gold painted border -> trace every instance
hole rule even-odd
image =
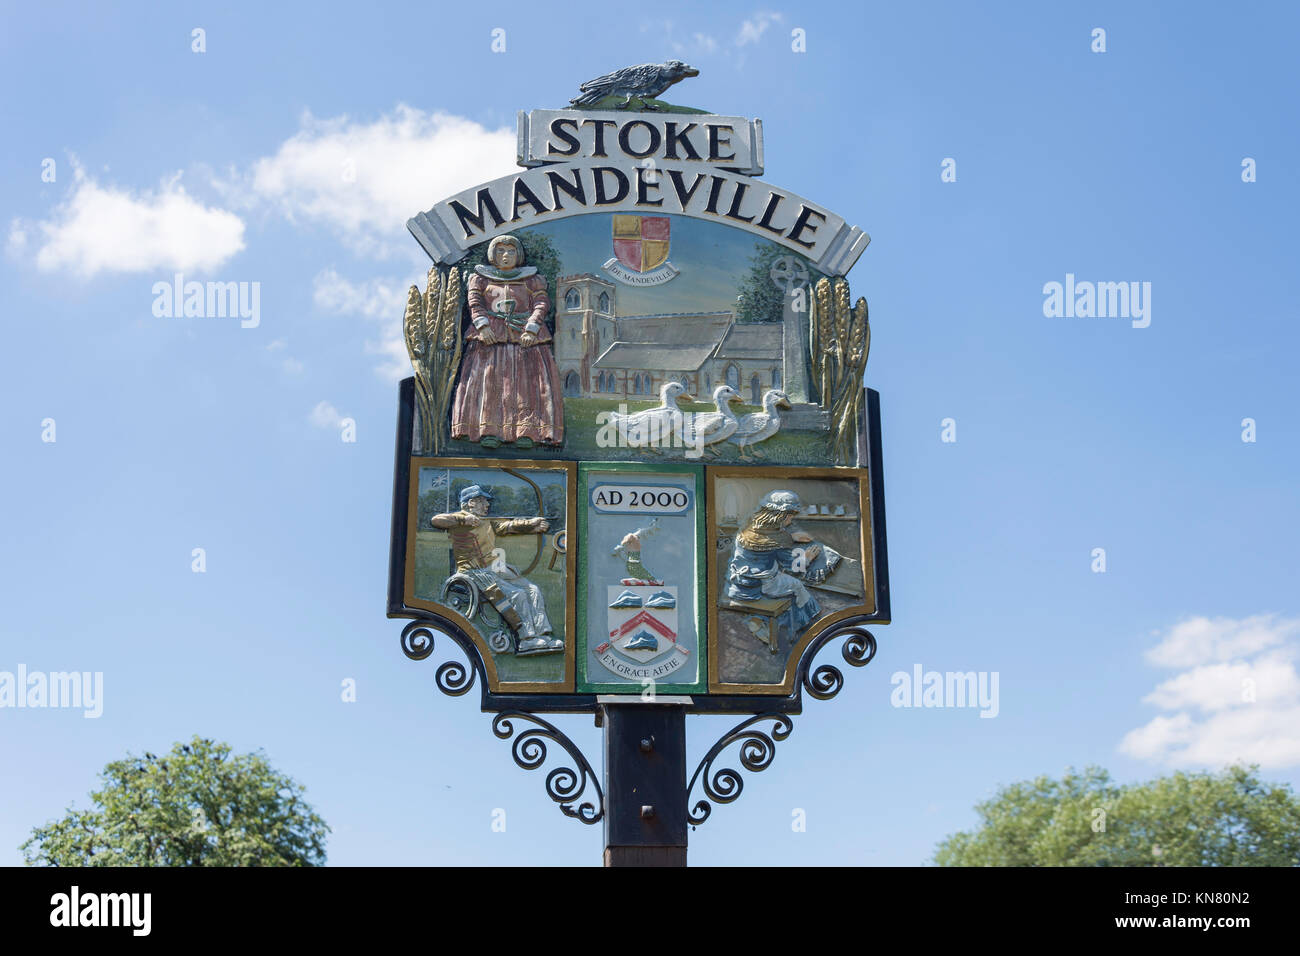
[[[575,461],[559,461],[449,457],[411,457],[408,495],[407,536],[404,575],[404,603],[409,607],[433,611],[456,623],[477,647],[487,676],[488,690],[494,693],[573,693],[575,684],[576,656],[576,596],[577,540],[576,529],[578,468]],[[494,658],[484,639],[473,625],[451,608],[414,596],[416,525],[418,518],[418,492],[420,469],[425,467],[446,468],[513,468],[523,471],[564,471],[566,478],[566,528],[565,647],[563,677],[562,681],[502,681],[498,678]]]
[[[817,635],[840,621],[859,615],[876,613],[876,562],[871,505],[869,469],[845,467],[751,466],[706,466],[708,579],[707,587],[709,638],[709,693],[723,695],[759,695],[788,696],[793,693],[798,664],[806,648]],[[864,596],[870,603],[854,606],[814,619],[788,653],[782,682],[778,684],[732,683],[719,681],[718,626],[718,601],[719,597],[717,535],[717,502],[716,479],[737,477],[768,479],[857,479],[859,488],[860,550],[863,572]]]

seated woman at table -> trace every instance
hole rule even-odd
[[[801,508],[798,496],[789,491],[774,491],[766,495],[737,537],[727,571],[726,597],[734,601],[792,598],[792,605],[780,616],[780,626],[793,636],[798,633],[820,614],[820,605],[804,583],[820,584],[832,573],[842,557],[831,548],[816,542],[805,532],[789,528]]]

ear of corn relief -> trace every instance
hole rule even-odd
[[[460,312],[460,273],[458,267],[447,270],[435,265],[428,273],[426,289],[423,295],[416,285],[410,286],[403,326],[404,336],[415,374],[417,412],[420,426],[421,448],[425,454],[439,454],[444,443],[443,423],[447,415],[453,379],[461,355]]]
[[[836,458],[847,461],[854,458],[858,420],[862,403],[863,375],[869,351],[870,333],[867,302],[861,296],[851,308],[849,285],[846,280],[822,278],[815,286],[810,319],[810,332],[813,373],[822,407],[830,414]]]

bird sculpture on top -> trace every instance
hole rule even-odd
[[[624,96],[626,101],[615,106],[616,109],[630,109],[634,99],[641,101],[641,109],[658,111],[660,107],[646,101],[659,96],[671,86],[684,78],[697,76],[699,71],[679,60],[673,59],[661,64],[650,63],[626,67],[588,81],[580,85],[581,94],[570,101],[571,105],[577,107],[593,107],[609,96]]]

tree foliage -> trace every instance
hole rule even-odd
[[[1058,781],[1044,776],[1003,787],[994,797],[975,806],[982,825],[973,832],[957,832],[938,845],[933,861],[942,866],[1300,866],[1300,801],[1288,787],[1262,783],[1254,767],[1232,767],[1218,774],[1180,772],[1148,782],[1121,786],[1113,783],[1105,770],[1091,766],[1079,774],[1069,771]]]
[[[538,514],[538,501],[532,488],[514,479],[508,482],[495,483],[459,476],[451,479],[450,496],[445,485],[427,490],[418,497],[417,530],[430,531],[430,518],[447,510],[455,511],[459,509],[459,492],[471,484],[484,485],[493,497],[487,517],[530,517]],[[542,514],[550,520],[552,532],[562,529],[566,515],[566,498],[564,484],[557,482],[542,483]]]
[[[787,256],[804,265],[808,272],[809,288],[825,276],[814,269],[807,258],[766,240],[755,243],[755,253],[749,258],[750,270],[741,281],[739,287],[739,298],[736,310],[736,322],[744,323],[782,322],[784,316],[784,293],[771,278],[772,265],[779,259]]]
[[[313,866],[325,863],[324,841],[329,828],[303,799],[303,787],[273,769],[261,753],[233,755],[229,745],[196,737],[187,744],[177,743],[163,758],[150,753],[113,762],[102,771],[103,788],[91,794],[93,810],[68,810],[66,817],[36,828],[21,848],[28,865],[65,866]]]

